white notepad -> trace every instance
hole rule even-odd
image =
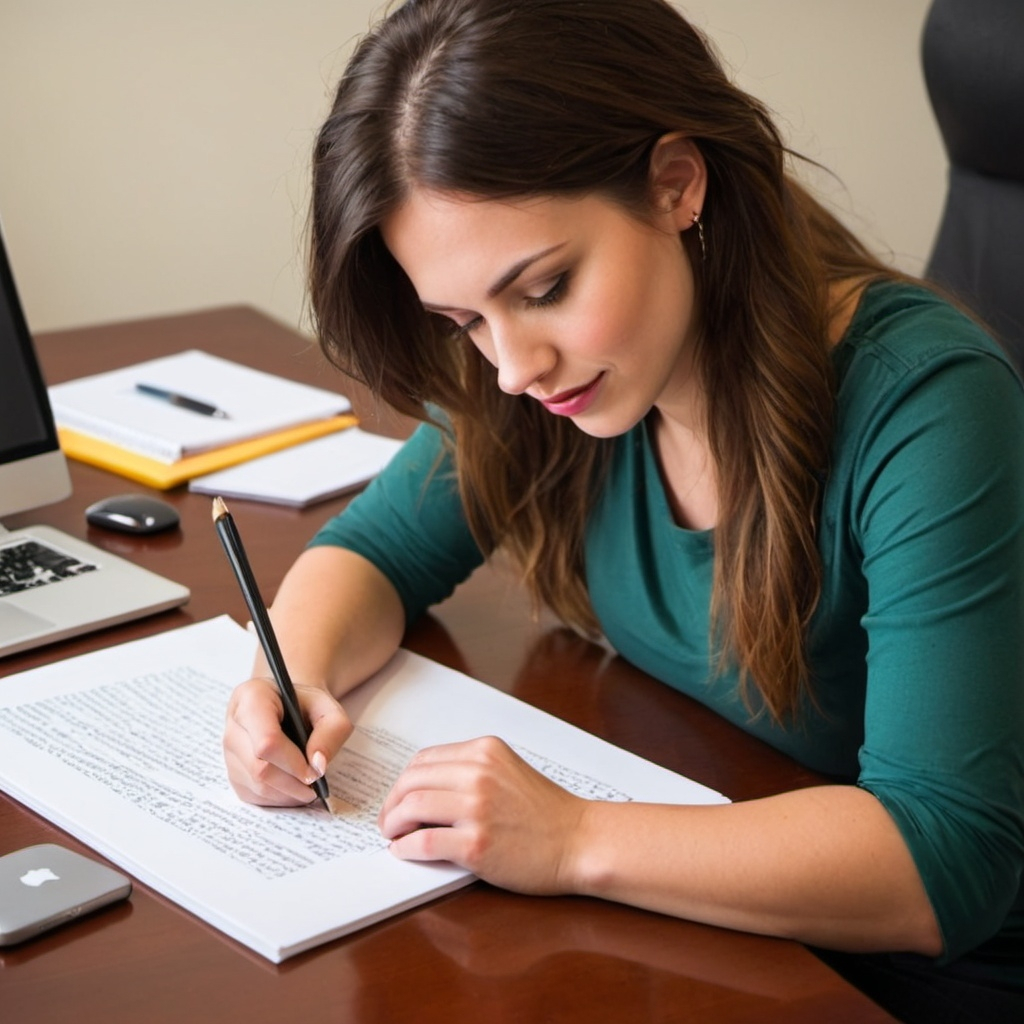
[[[480,682],[405,651],[344,701],[356,730],[326,776],[333,795],[353,804],[353,811],[335,816],[320,808],[268,809],[241,804],[226,781],[220,748],[224,711],[232,687],[248,675],[256,640],[229,618],[222,617],[0,679],[0,787],[143,882],[251,949],[276,962],[468,884],[473,876],[453,865],[404,862],[392,856],[376,827],[376,814],[395,777],[413,753],[424,746],[496,733],[557,783],[591,799],[700,804],[728,802],[720,794],[611,745]]]
[[[202,351],[190,350],[49,387],[49,394],[57,424],[168,464],[188,456],[350,411],[350,402],[340,394],[285,379]],[[204,415],[138,391],[138,384],[151,385],[216,408],[226,414],[226,418]]]
[[[403,442],[366,432],[355,426],[340,432],[263,456],[227,469],[196,478],[190,482],[189,489],[194,492],[236,499],[251,500],[300,507],[341,495],[362,486],[383,470]]]

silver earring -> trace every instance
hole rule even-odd
[[[697,230],[699,246],[701,253],[702,261],[706,260],[707,254],[705,236],[703,226],[700,217],[699,211],[695,211],[692,217],[692,221]]]

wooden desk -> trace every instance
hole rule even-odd
[[[6,1024],[268,1022],[539,1022],[784,1021],[788,1024],[881,1021],[890,1019],[797,943],[729,932],[585,898],[523,898],[477,882],[467,889],[276,966],[268,963],[139,884],[129,902],[25,945],[0,951],[0,1019]],[[629,665],[546,620],[531,622],[520,591],[496,570],[484,568],[442,606],[409,629],[407,646],[520,697],[627,749],[743,800],[814,783],[812,774]],[[179,489],[166,495],[182,513],[181,532],[138,538],[87,528],[82,509],[99,497],[143,488],[99,470],[73,463],[74,497],[37,513],[12,517],[9,526],[48,522],[192,587],[192,599],[183,609],[0,661],[0,676],[226,612],[245,622],[246,611],[211,524],[209,499]],[[39,338],[41,361],[50,384],[193,346],[299,380],[337,385],[308,341],[250,309],[230,309],[55,333]],[[343,505],[339,500],[302,512],[247,503],[233,505],[256,573],[269,597],[309,534]],[[7,797],[0,795],[0,854],[47,840],[82,849],[80,844]]]

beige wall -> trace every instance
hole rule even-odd
[[[303,322],[302,235],[305,214],[307,152],[352,42],[385,4],[380,0],[0,0],[0,214],[31,327],[38,330],[242,302],[254,305],[292,325]],[[681,0],[680,5],[712,37],[741,82],[778,112],[791,145],[837,172],[844,187],[827,186],[845,217],[905,270],[920,271],[931,244],[944,195],[945,161],[925,94],[919,64],[919,37],[929,0]]]

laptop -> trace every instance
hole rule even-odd
[[[44,524],[10,531],[3,526],[1,518],[65,499],[72,491],[67,463],[59,444],[47,393],[0,232],[0,657],[179,606],[189,599],[189,589]]]

